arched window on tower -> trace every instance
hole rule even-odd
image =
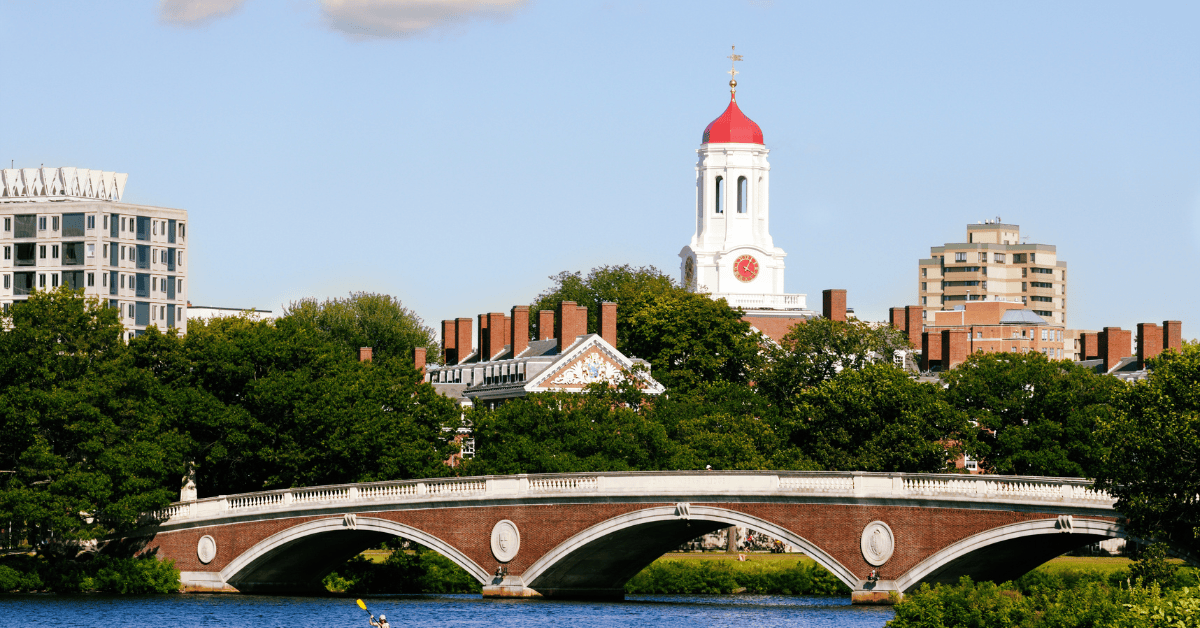
[[[715,213],[719,214],[723,213],[723,178],[719,176],[715,180]]]
[[[738,178],[737,199],[737,212],[742,214],[747,213],[748,195],[748,182],[745,176]]]

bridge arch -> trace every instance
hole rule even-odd
[[[221,579],[244,593],[296,592],[307,590],[324,592],[321,580],[345,561],[369,547],[394,537],[401,537],[432,549],[461,567],[482,583],[490,582],[490,575],[474,561],[442,539],[413,527],[381,518],[344,516],[318,519],[287,528],[262,540],[232,560],[220,573]]]
[[[976,580],[989,580],[1000,582],[1015,579],[1053,558],[1072,550],[1101,540],[1128,537],[1121,524],[1108,521],[1064,516],[1053,519],[1040,519],[1011,524],[984,531],[957,542],[931,555],[894,580],[895,589],[906,593],[923,582],[955,584],[963,575]]]
[[[724,527],[733,526],[749,527],[797,547],[851,588],[857,588],[860,582],[851,571],[818,546],[789,530],[771,522],[742,512],[718,507],[679,504],[642,509],[611,518],[581,531],[560,544],[529,566],[522,575],[524,585],[546,596],[597,597],[619,597],[627,581],[664,553],[691,539]]]

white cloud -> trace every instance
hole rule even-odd
[[[329,26],[356,39],[377,38],[395,38],[412,36],[437,27],[460,24],[475,18],[503,19],[526,4],[526,0],[320,0],[324,15]]]
[[[201,24],[213,19],[225,16],[241,7],[246,0],[160,0],[160,17],[163,21],[176,24],[187,25]]]

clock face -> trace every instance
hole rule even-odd
[[[733,270],[735,275],[740,281],[749,282],[756,278],[759,272],[759,264],[755,258],[750,255],[746,254],[738,257],[734,262]]]
[[[691,288],[694,286],[695,278],[695,266],[693,258],[690,257],[685,260],[684,269],[684,279],[686,287]]]

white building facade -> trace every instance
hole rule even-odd
[[[154,324],[163,331],[172,326],[186,332],[187,306],[187,211],[122,203],[127,174],[75,168],[50,168],[0,169],[0,250],[0,304],[5,308],[28,297],[35,290],[52,290],[64,285],[95,297],[120,310],[126,340]]]

